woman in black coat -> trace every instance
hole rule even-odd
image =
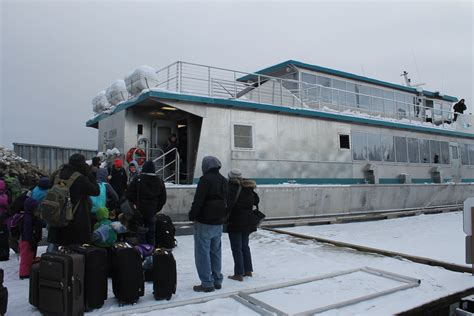
[[[257,194],[254,190],[257,184],[253,180],[243,179],[239,169],[234,168],[229,173],[229,189],[230,213],[228,221],[227,231],[229,235],[234,262],[234,275],[229,276],[228,278],[239,281],[243,281],[243,277],[247,276],[251,277],[253,272],[251,254],[249,246],[249,236],[252,232],[256,231],[255,220],[253,213],[253,206],[259,204],[259,198]]]
[[[74,207],[79,203],[75,212],[73,220],[65,227],[50,227],[48,234],[48,242],[59,246],[77,244],[89,244],[91,241],[91,227],[90,216],[92,205],[89,196],[98,196],[101,192],[95,177],[92,174],[89,167],[85,161],[85,157],[80,154],[73,154],[69,159],[69,163],[65,165],[60,169],[52,174],[51,178],[51,186],[53,186],[57,174],[59,174],[59,178],[65,180],[70,178],[74,172],[82,173],[71,186],[70,191],[71,201]]]

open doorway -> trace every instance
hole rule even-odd
[[[202,122],[202,118],[183,111],[175,111],[171,117],[163,117],[152,122],[151,142],[150,155],[157,160],[156,165],[157,169],[164,168],[161,176],[171,182],[176,182],[175,178],[173,174],[179,173],[179,183],[184,184],[191,184],[193,180]],[[176,162],[176,153],[171,153],[159,159],[158,158],[174,147],[176,147],[179,154],[179,162]],[[170,147],[170,136],[176,135],[176,144]],[[179,163],[179,169],[176,164]]]

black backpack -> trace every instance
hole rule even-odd
[[[156,215],[155,244],[156,248],[172,249],[176,246],[175,233],[175,228],[173,223],[170,217],[164,214],[160,213]]]

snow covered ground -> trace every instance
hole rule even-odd
[[[283,230],[344,242],[403,253],[467,266],[465,262],[465,235],[463,231],[463,218],[462,211],[442,214],[414,216],[380,221],[364,222],[329,225],[292,227]]]
[[[178,236],[178,246],[173,252],[177,261],[178,279],[177,294],[169,301],[154,301],[152,294],[152,283],[147,283],[144,295],[136,305],[119,307],[109,285],[109,298],[101,309],[90,314],[112,313],[116,314],[177,315],[255,315],[255,312],[229,298],[217,297],[247,289],[317,276],[366,266],[422,280],[420,286],[394,293],[336,310],[328,311],[322,315],[388,315],[403,311],[474,286],[474,277],[468,274],[452,272],[444,269],[415,263],[405,260],[364,253],[345,248],[341,248],[266,231],[259,231],[251,235],[251,246],[254,264],[254,277],[240,282],[225,279],[221,290],[206,294],[193,292],[192,286],[199,283],[194,264],[192,236]],[[344,277],[342,281],[336,278],[288,288],[284,291],[266,292],[262,294],[266,301],[278,303],[280,307],[292,312],[304,311],[308,306],[301,306],[300,300],[292,299],[312,292],[313,308],[318,306],[348,299],[357,291],[368,288],[378,291],[386,287],[382,284],[376,284],[372,277],[364,277],[358,273]],[[0,267],[5,269],[5,285],[9,288],[10,295],[8,315],[40,315],[28,302],[28,280],[18,280],[18,263],[14,257],[7,262],[0,262]],[[233,274],[233,264],[228,237],[223,234],[223,272],[225,276]],[[448,217],[459,217],[458,213],[437,215],[421,216],[420,219],[429,218],[432,222],[432,229],[452,230],[444,219]],[[153,310],[157,307],[204,297],[211,299],[209,302],[169,308],[165,310]],[[367,231],[371,225],[384,225],[389,222],[385,232],[390,233],[388,227],[399,226],[398,222],[390,220],[364,223],[359,229],[370,235]],[[381,228],[373,231],[370,240],[380,239]],[[332,225],[341,232],[355,223],[345,225]],[[412,237],[420,231],[406,230],[405,234]],[[314,226],[307,228],[318,229],[331,227]],[[441,244],[441,240],[433,240],[434,244]],[[454,232],[447,236],[457,236]]]

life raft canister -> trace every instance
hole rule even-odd
[[[146,155],[144,151],[140,148],[132,147],[127,153],[125,158],[126,158],[127,163],[131,163],[133,160],[137,161],[138,165],[141,166],[145,163],[146,159]]]

